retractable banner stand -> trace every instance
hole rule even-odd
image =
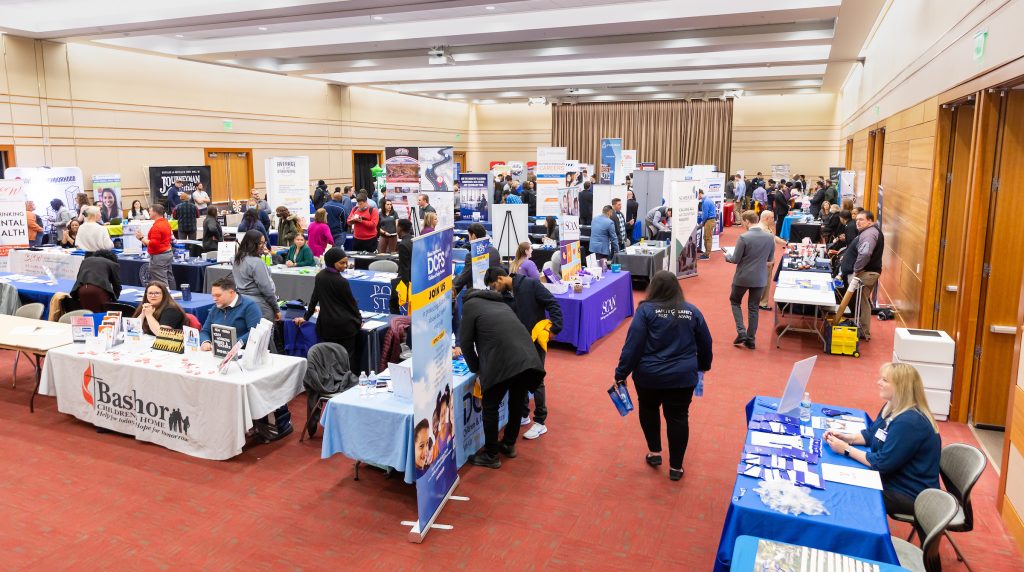
[[[724,229],[723,222],[723,212],[722,208],[724,201],[725,173],[719,172],[713,172],[704,178],[703,187],[705,191],[705,200],[710,200],[715,204],[717,221],[712,242],[712,250],[716,251],[720,250],[720,236]]]
[[[673,181],[671,185],[672,189],[671,203],[673,210],[672,219],[670,271],[674,272],[678,278],[687,278],[697,275],[698,244],[700,228],[697,222],[697,209],[698,201],[697,197],[698,181]]]
[[[0,271],[8,271],[8,252],[14,248],[29,247],[26,208],[26,196],[21,180],[0,179]]]
[[[96,204],[100,206],[102,223],[108,223],[111,219],[118,218],[122,218],[123,214],[122,209],[121,174],[102,174],[92,176],[92,187],[94,200]]]
[[[175,182],[179,180],[183,182],[182,190],[187,193],[193,193],[198,183],[202,183],[205,189],[211,189],[211,171],[209,166],[161,166],[161,167],[148,167],[148,177],[150,189],[150,204],[166,203],[170,189],[175,186]]]
[[[600,169],[598,178],[598,182],[602,184],[620,184],[615,173],[620,170],[619,167],[622,160],[622,138],[604,138],[601,140],[600,157]]]
[[[459,178],[460,182],[460,212],[462,220],[470,220],[474,218],[474,214],[479,214],[480,220],[488,220],[491,191],[492,186],[490,173],[462,173]]]
[[[834,185],[839,189],[840,179],[841,173],[845,171],[845,167],[829,167],[829,179],[832,183]]]
[[[455,454],[453,406],[454,393],[451,356],[452,322],[452,253],[453,229],[449,227],[413,239],[410,309],[413,355],[412,359],[413,435],[418,515],[417,522],[402,523],[413,526],[408,536],[411,542],[422,542],[459,481]]]
[[[559,194],[560,212],[559,216],[560,226],[560,243],[576,241],[580,240],[579,203],[579,197],[580,187],[575,186],[571,187],[559,189]]]
[[[595,218],[601,215],[603,207],[612,205],[612,200],[616,198],[620,199],[623,203],[623,212],[625,215],[626,188],[625,185],[603,185],[599,184],[593,186],[593,211],[592,216]]]
[[[455,199],[453,191],[454,174],[453,151],[452,147],[419,147],[418,152],[420,167],[420,191],[427,195],[438,216],[438,229],[454,225],[455,217]]]
[[[617,182],[616,184],[625,184],[625,180],[626,176],[631,175],[637,168],[637,150],[623,150],[621,157],[621,170],[616,172],[621,175],[621,182]]]
[[[513,178],[515,180],[521,182],[525,180],[526,170],[524,162],[520,161],[508,161],[507,164],[509,169],[509,173]]]
[[[309,190],[309,156],[291,156],[289,157],[272,157],[265,160],[265,179],[267,190],[267,201],[273,213],[278,207],[283,206],[300,219],[304,228],[309,226],[310,195]]]
[[[566,162],[567,149],[563,147],[537,147],[537,154],[538,161],[535,170],[537,179],[536,184],[537,199],[536,210],[536,216],[560,216],[559,197],[559,189],[564,188],[566,184],[567,171]]]
[[[56,214],[49,205],[50,201],[55,198],[60,199],[69,209],[75,205],[75,199],[78,193],[83,192],[84,186],[84,181],[81,169],[77,167],[40,167],[36,168],[12,167],[5,170],[4,178],[9,180],[20,179],[25,198],[35,203],[37,213],[46,221]],[[44,226],[49,230],[50,226],[47,222]]]
[[[420,166],[417,147],[385,147],[385,183],[387,194],[400,218],[413,219],[412,207],[416,205],[416,196],[420,190]]]
[[[841,199],[854,199],[856,192],[855,186],[856,176],[856,171],[849,170],[847,171],[842,171],[838,176],[838,184],[837,189]]]
[[[474,289],[486,289],[484,280],[489,264],[489,249],[491,245],[491,241],[489,237],[485,237],[470,241],[471,262],[471,269]]]

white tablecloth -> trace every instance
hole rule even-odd
[[[240,454],[253,419],[264,417],[302,392],[306,359],[271,354],[270,363],[254,371],[242,372],[236,362],[225,376],[215,372],[218,359],[208,352],[170,353],[151,349],[152,337],[141,342],[128,342],[105,353],[98,342],[69,345],[50,351],[44,365],[39,391],[43,395],[57,396],[58,410],[94,425],[130,435],[196,457],[221,461]]]
[[[8,255],[8,272],[38,276],[46,276],[45,268],[49,268],[56,278],[65,278],[73,280],[77,280],[78,270],[85,257],[72,255],[59,248],[48,248],[41,250],[11,250]]]

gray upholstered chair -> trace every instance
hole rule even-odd
[[[389,260],[376,260],[370,264],[368,268],[370,271],[381,272],[387,272],[394,273],[398,272],[398,266],[396,262]]]
[[[941,562],[939,554],[939,545],[945,529],[957,514],[958,506],[956,497],[940,489],[927,489],[919,494],[914,503],[915,525],[922,539],[921,547],[895,536],[891,537],[900,565],[913,572],[941,572]]]

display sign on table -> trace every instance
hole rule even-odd
[[[488,220],[490,200],[492,185],[489,173],[461,173],[460,178],[460,213],[463,220],[472,219],[475,212],[479,213],[480,220]]]
[[[491,243],[489,236],[470,241],[470,245],[473,285],[473,289],[485,289],[484,277],[489,265],[489,250]]]
[[[621,171],[620,166],[622,158],[622,138],[602,138],[600,148],[600,169],[598,178],[598,182],[602,184],[620,184],[619,179]]]
[[[569,241],[577,241],[580,239],[579,206],[579,198],[580,186],[571,187],[559,189],[560,221],[560,241],[564,242]]]
[[[561,216],[559,205],[559,190],[565,186],[566,174],[566,161],[567,149],[563,147],[537,147],[536,186],[537,197],[536,206],[536,216]]]
[[[96,204],[100,207],[101,215],[101,219],[103,223],[109,223],[113,218],[123,218],[121,184],[121,174],[100,174],[92,176],[92,182],[93,198]]]
[[[705,193],[705,200],[710,200],[715,204],[717,223],[714,232],[712,244],[712,251],[720,250],[720,234],[724,231],[723,220],[724,186],[725,188],[725,173],[719,172],[711,172],[704,177],[703,186]]]
[[[420,166],[418,158],[419,154],[418,147],[385,147],[385,183],[388,197],[392,200],[394,208],[401,218],[411,218],[411,207],[416,205],[416,196],[420,190]]]
[[[69,208],[74,207],[76,195],[84,190],[84,179],[81,169],[77,167],[9,167],[4,172],[4,179],[21,179],[26,199],[34,202],[36,206],[36,212],[46,221],[55,217],[56,213],[50,206],[51,199],[59,199]]]
[[[564,242],[560,248],[560,253],[562,261],[561,266],[561,279],[564,281],[572,280],[580,272],[582,265],[580,246],[580,241]]]
[[[649,171],[653,171],[657,170],[657,162],[642,162],[638,164],[638,170]]]
[[[150,190],[150,205],[167,202],[168,194],[176,181],[181,180],[183,184],[182,190],[187,193],[192,194],[195,190],[197,184],[202,183],[205,189],[211,189],[211,170],[209,166],[162,166],[148,168],[148,174]]]
[[[0,257],[6,259],[10,250],[14,248],[21,248],[29,246],[28,237],[25,191],[21,180],[0,180]]]
[[[669,265],[670,271],[674,272],[677,277],[690,277],[697,275],[697,247],[700,227],[697,223],[697,208],[698,204],[697,193],[698,183],[694,181],[675,181],[671,182],[672,191],[670,203],[673,209],[671,235],[671,256]]]
[[[625,177],[632,174],[637,168],[637,150],[623,150],[621,156],[621,178],[622,182],[619,184],[625,184]]]
[[[128,223],[123,226],[122,243],[122,249],[125,254],[140,254],[143,250],[143,246],[140,240],[136,236],[136,232],[141,232],[142,236],[147,236],[154,223],[151,219],[143,221],[133,221]]]
[[[454,423],[452,401],[455,397],[453,383],[451,354],[452,296],[452,255],[453,229],[449,227],[415,238],[413,242],[413,263],[410,302],[411,330],[413,353],[413,441],[416,447],[416,480],[418,520],[410,533],[410,540],[421,542],[458,481],[454,442]]]
[[[301,222],[301,227],[306,228],[309,224],[309,205],[310,201],[309,182],[309,156],[286,156],[284,157],[270,157],[265,160],[265,179],[267,190],[267,201],[273,213],[278,207],[283,206],[293,215],[297,216]]]

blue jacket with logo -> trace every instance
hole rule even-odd
[[[650,302],[641,302],[630,325],[615,373],[615,380],[625,380],[631,373],[636,387],[655,389],[686,388],[697,386],[698,372],[711,370],[713,356],[711,335],[707,324],[699,310],[691,304],[684,302],[677,308]]]

